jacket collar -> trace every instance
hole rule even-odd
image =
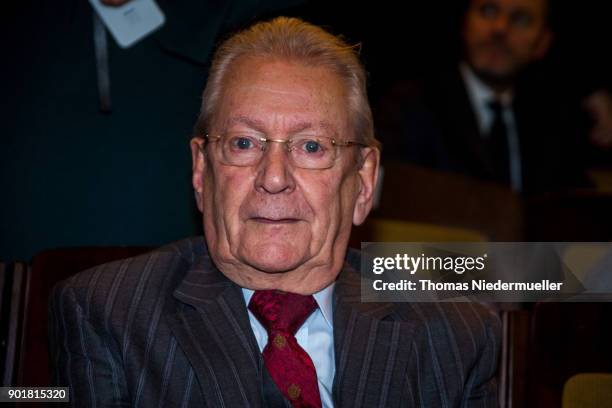
[[[169,318],[172,330],[192,365],[206,397],[220,406],[266,406],[263,396],[264,370],[263,361],[250,325],[246,305],[240,288],[223,275],[213,264],[206,250],[204,241],[192,241],[194,251],[183,257],[188,263],[184,276],[172,294],[179,302],[167,302],[174,305]],[[333,300],[333,314],[336,373],[332,392],[336,406],[392,406],[400,401],[402,386],[391,382],[404,379],[409,359],[414,328],[412,324],[398,321],[394,316],[395,306],[391,303],[361,303],[361,279],[359,270],[359,252],[349,251],[345,265],[335,285]]]
[[[258,407],[266,405],[262,399],[262,370],[263,362],[248,320],[245,303],[239,287],[224,276],[213,264],[206,250],[203,239],[193,243],[194,251],[187,258],[187,270],[172,295],[178,302],[167,302],[174,306],[168,315],[171,329],[193,368],[206,400],[211,402],[211,406],[247,406]]]

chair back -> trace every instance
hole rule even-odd
[[[131,257],[149,251],[151,247],[84,247],[49,250],[41,252],[33,258],[27,281],[27,289],[24,297],[25,309],[23,316],[23,324],[22,337],[19,341],[22,346],[21,357],[18,362],[18,369],[12,385],[21,386],[48,386],[50,382],[50,377],[48,325],[48,306],[50,291],[56,283],[69,277],[74,274],[91,267],[119,259]]]
[[[581,373],[570,378],[565,384],[563,392],[562,408],[612,408],[612,373]]]
[[[388,161],[384,163],[384,175],[381,186],[379,207],[372,213],[375,217],[395,219],[411,222],[439,225],[478,231],[493,241],[520,241],[523,233],[522,210],[522,201],[518,195],[506,187],[494,183],[481,181],[457,174],[429,169],[405,163]]]

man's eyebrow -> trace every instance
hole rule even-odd
[[[338,130],[335,126],[330,123],[325,121],[321,121],[319,124],[320,127],[324,129],[328,132],[334,135],[336,135],[338,134]]]
[[[327,121],[322,121],[318,122],[318,126],[314,126],[312,122],[306,121],[297,121],[289,127],[289,133],[296,133],[315,128],[320,128],[335,135],[337,132],[337,128]],[[264,133],[266,127],[263,121],[250,117],[242,115],[240,115],[229,118],[226,123],[226,127],[230,127],[237,124],[242,124],[259,132]]]
[[[238,116],[234,116],[229,118],[226,123],[226,127],[230,127],[234,125],[239,124],[245,125],[262,133],[264,133],[265,126],[263,122],[259,120],[249,117],[240,115]]]
[[[303,131],[314,130],[322,130],[326,133],[334,137],[338,134],[335,126],[330,123],[326,121],[321,121],[316,123],[305,121],[298,121],[289,127],[288,133],[295,134]]]

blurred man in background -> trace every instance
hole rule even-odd
[[[545,0],[471,0],[464,14],[461,32],[463,51],[459,65],[445,70],[402,101],[401,117],[391,134],[383,135],[392,157],[439,169],[462,173],[475,178],[502,183],[519,192],[532,193],[561,190],[586,185],[583,157],[588,135],[584,133],[584,118],[577,114],[579,106],[566,101],[567,93],[563,83],[557,83],[553,89],[539,82],[530,83],[525,80],[524,73],[547,54],[553,39],[553,33],[549,24],[550,4]],[[591,130],[591,138],[606,147],[612,113],[609,107],[609,94],[603,91],[589,97],[587,106],[594,116],[595,125]]]

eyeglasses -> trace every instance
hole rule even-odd
[[[234,166],[246,167],[257,165],[261,160],[267,148],[267,144],[271,142],[285,144],[291,162],[297,167],[307,169],[327,169],[333,166],[338,156],[340,147],[360,146],[367,147],[367,145],[358,142],[346,140],[338,140],[323,136],[315,136],[309,135],[297,136],[286,140],[272,139],[246,133],[231,133],[221,136],[204,135],[209,142],[219,142],[222,163]]]

